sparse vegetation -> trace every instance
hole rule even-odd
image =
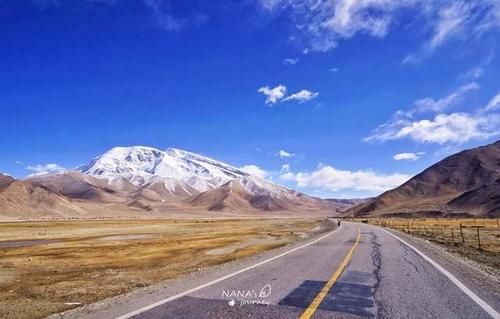
[[[43,222],[17,222],[0,224],[0,318],[40,318],[75,307],[79,304],[86,304],[165,280],[170,279],[217,264],[244,257],[284,245],[312,233],[329,229],[333,225],[327,221],[295,219],[222,220],[184,220],[73,221]]]
[[[448,250],[455,252],[479,262],[498,268],[500,268],[500,219],[472,218],[366,218],[362,219],[354,219],[354,221],[367,222],[371,224],[399,230],[437,243],[446,246]]]

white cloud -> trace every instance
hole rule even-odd
[[[259,0],[259,2],[265,9],[272,10],[276,9],[283,1],[284,0]]]
[[[484,72],[483,68],[479,67],[474,67],[466,72],[462,73],[457,77],[457,81],[466,82],[473,81],[478,79],[482,76]]]
[[[383,38],[390,32],[392,25],[397,25],[401,17],[410,15],[419,23],[418,27],[420,32],[426,35],[425,45],[430,52],[453,37],[468,38],[480,38],[488,31],[497,30],[500,25],[500,2],[496,0],[478,0],[474,1],[456,0],[322,0],[311,1],[290,0],[260,0],[259,2],[264,9],[285,14],[296,29],[291,38],[302,39],[310,50],[324,52],[335,48],[341,40],[349,39],[359,34],[366,35],[377,38]],[[405,62],[413,62],[417,60],[409,58]],[[411,30],[407,33],[418,33]]]
[[[490,31],[498,32],[500,25],[500,2],[496,0],[479,0],[475,1],[461,0],[457,0],[443,1],[435,0],[429,2],[423,6],[423,15],[427,20],[427,24],[432,30],[430,37],[422,48],[422,55],[429,55],[438,47],[453,39],[460,41],[462,43],[471,40],[476,40],[481,38]],[[476,75],[470,73],[470,80],[479,77],[476,72]]]
[[[317,169],[311,172],[303,172],[295,173],[288,171],[284,172],[280,177],[282,180],[295,183],[299,187],[307,187],[331,191],[350,190],[375,192],[379,193],[396,187],[408,180],[411,176],[403,174],[394,174],[386,175],[367,170],[360,170],[356,171],[342,170],[337,169],[331,166],[320,164]]]
[[[485,108],[486,111],[491,111],[495,110],[500,109],[500,93],[499,93],[491,99]]]
[[[65,171],[65,168],[57,164],[53,163],[48,163],[50,164],[40,164],[32,166],[27,166],[26,169],[30,171],[35,172],[29,175],[30,176],[35,176],[61,172]]]
[[[286,65],[294,65],[298,63],[299,62],[299,58],[287,58],[283,60],[283,64]]]
[[[296,101],[303,103],[311,100],[317,97],[320,94],[317,92],[313,92],[304,89],[300,91],[287,96],[286,97],[287,90],[286,86],[280,84],[273,88],[268,87],[270,86],[265,86],[258,89],[258,92],[263,94],[267,97],[265,103],[269,105],[273,105],[279,102]]]
[[[409,160],[414,161],[418,160],[421,156],[425,154],[425,152],[418,152],[416,153],[407,152],[403,153],[400,153],[393,156],[393,159],[398,161],[403,160]]]
[[[371,36],[380,38],[385,36],[393,19],[393,14],[402,7],[406,7],[410,0],[399,1],[385,0],[336,0],[314,1],[286,0],[261,0],[260,2],[265,9],[274,11],[280,10],[288,14],[292,22],[296,27],[297,35],[302,37],[307,43],[311,50],[324,52],[336,47],[339,40],[350,38],[359,33],[367,34]],[[303,53],[307,54],[308,50]]]
[[[500,115],[486,114],[472,115],[468,113],[452,113],[450,114],[437,114],[435,118],[430,120],[426,119],[414,121],[411,121],[407,118],[398,118],[395,122],[394,119],[389,122],[384,124],[377,129],[374,134],[364,139],[366,141],[371,141],[376,140],[383,141],[396,140],[405,138],[409,138],[417,142],[424,143],[435,143],[439,144],[452,143],[464,143],[474,139],[485,139],[500,134]]]
[[[431,50],[442,44],[449,39],[460,36],[461,39],[474,38],[479,38],[487,32],[491,30],[497,30],[500,26],[500,2],[497,0],[479,0],[473,1],[455,0],[453,1],[432,1],[433,5],[439,9],[437,16],[432,20],[434,23],[433,34],[429,42],[429,46]]]
[[[290,153],[284,150],[280,150],[278,153],[278,155],[281,159],[288,158],[295,156],[295,154]]]
[[[479,89],[479,85],[475,82],[471,82],[462,86],[447,96],[436,100],[428,97],[414,101],[413,104],[417,110],[422,111],[427,111],[440,112],[453,106],[463,102],[465,96],[468,92]]]
[[[144,0],[144,3],[146,6],[152,13],[155,17],[160,27],[165,30],[170,31],[177,31],[181,29],[188,21],[184,18],[177,18],[172,15],[171,10],[171,5],[166,3],[161,0]]]
[[[254,165],[250,164],[252,165],[247,165],[240,168],[243,171],[251,175],[252,175],[265,179],[270,175],[267,171],[263,169],[256,165]]]
[[[317,97],[320,94],[317,92],[313,92],[304,89],[296,93],[290,95],[283,99],[283,101],[290,101],[295,100],[301,103],[309,101]]]
[[[335,67],[333,67],[329,69],[330,72],[335,73],[339,71],[339,68]]]
[[[462,86],[447,96],[436,100],[432,98],[425,98],[414,101],[408,111],[397,111],[390,120],[377,127],[370,136],[364,138],[364,141],[387,141],[408,138],[420,143],[435,143],[439,144],[452,143],[464,143],[474,139],[481,140],[500,135],[500,114],[488,113],[490,111],[500,107],[500,93],[492,99],[485,107],[476,109],[475,112],[457,112],[446,114],[441,112],[453,106],[461,104],[464,100],[467,93],[478,89],[479,85],[475,81]],[[424,111],[432,111],[437,113],[434,118],[427,119],[421,117]]]
[[[413,54],[408,54],[401,62],[401,64],[406,65],[416,65],[420,63],[421,61],[418,57]]]
[[[181,5],[181,1],[155,0],[143,0],[144,4],[148,10],[150,10],[157,21],[158,25],[163,29],[167,31],[179,31],[187,27],[199,27],[204,25],[211,19],[207,15],[203,13],[204,9],[201,5],[193,7],[193,9],[184,7],[182,11],[178,9]]]
[[[391,119],[380,125],[373,131],[373,134],[363,139],[365,142],[376,141],[386,141],[394,139],[395,132],[399,131],[403,127],[411,123],[415,112],[414,110],[407,112],[402,111],[398,110],[392,117]]]
[[[258,92],[263,94],[267,97],[265,103],[268,104],[274,104],[276,103],[284,97],[286,93],[286,87],[283,85],[279,85],[273,88],[267,87],[269,86],[261,87],[258,91]]]
[[[442,44],[443,42],[463,29],[468,22],[472,6],[461,1],[456,1],[447,6],[444,7],[439,10],[437,23],[436,23],[433,31],[433,35],[429,43],[430,48],[433,49]]]

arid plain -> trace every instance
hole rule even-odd
[[[97,221],[14,222],[0,223],[0,318],[41,318],[53,313],[59,312],[166,280],[173,279],[194,271],[285,245],[294,241],[331,229],[334,225],[328,221],[317,219],[268,219],[208,219],[202,220],[180,219]]]

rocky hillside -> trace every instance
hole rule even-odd
[[[366,215],[403,214],[422,215],[431,214],[436,215],[462,214],[486,216],[500,216],[500,140],[496,143],[460,152],[446,158],[430,167],[395,189],[388,191],[373,199],[349,209],[347,213],[355,216]]]

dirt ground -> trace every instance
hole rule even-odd
[[[332,224],[324,220],[282,219],[236,220],[152,220],[25,222],[0,223],[0,318],[38,318],[120,294],[161,281],[173,278],[214,265],[282,246],[294,241],[333,228]]]

